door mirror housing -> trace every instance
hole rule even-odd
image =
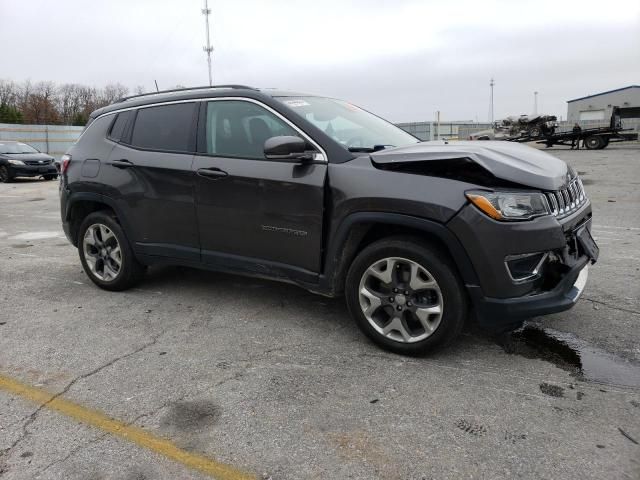
[[[313,153],[307,150],[307,144],[305,140],[296,136],[277,136],[266,139],[264,146],[264,153],[266,158],[275,160],[288,161],[294,163],[313,159]]]

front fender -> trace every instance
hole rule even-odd
[[[426,238],[435,238],[447,249],[459,272],[466,286],[478,286],[478,277],[469,257],[464,248],[455,235],[444,225],[434,221],[408,215],[382,212],[358,212],[351,214],[344,218],[329,239],[324,265],[323,274],[320,278],[321,287],[331,295],[339,294],[349,264],[356,253],[355,249],[356,245],[351,245],[348,237],[361,226],[368,225],[379,225],[400,226],[423,232]]]

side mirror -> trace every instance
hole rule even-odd
[[[271,159],[285,161],[289,161],[293,163],[297,163],[304,160],[312,160],[313,154],[307,151],[307,145],[305,140],[296,136],[277,136],[266,139],[264,146],[264,153],[266,158]]]

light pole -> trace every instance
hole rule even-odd
[[[212,86],[212,76],[211,59],[211,55],[213,48],[210,43],[209,16],[212,10],[208,8],[208,0],[205,0],[205,7],[200,11],[205,15],[206,33],[206,44],[203,48],[207,55],[208,68],[209,86]]]
[[[490,81],[490,108],[489,113],[490,119],[489,119],[491,124],[493,124],[494,120],[494,87],[495,83],[493,78],[491,78]]]
[[[534,110],[533,112],[534,116],[537,116],[538,112],[538,103],[537,101],[538,91],[534,91]]]

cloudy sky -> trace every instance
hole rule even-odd
[[[538,111],[566,116],[566,100],[640,82],[640,0],[592,1],[526,1],[457,0],[453,1],[277,0],[210,0],[214,83],[240,83],[263,87],[277,87],[344,98],[395,121],[432,120],[437,109],[443,120],[487,120],[489,109],[489,78],[495,77],[495,117],[533,112],[533,91],[539,91]],[[28,79],[96,85],[119,82],[133,89],[137,84],[152,90],[156,79],[161,88],[207,84],[204,19],[200,11],[204,0],[0,0],[3,41],[0,46],[0,78],[22,81]]]

